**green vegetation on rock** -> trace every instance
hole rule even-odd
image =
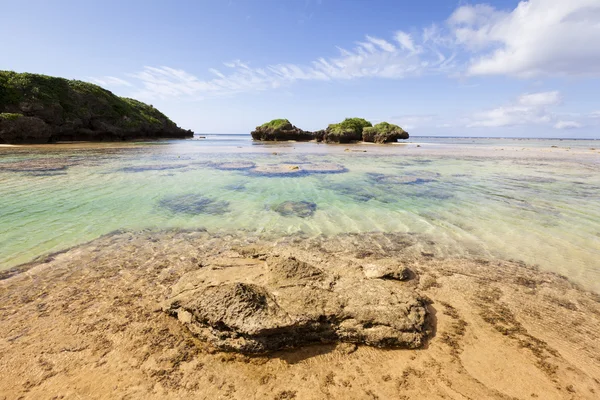
[[[327,142],[334,142],[345,143],[362,140],[362,132],[365,127],[372,127],[372,123],[362,118],[347,118],[343,121],[336,124],[330,124],[324,133],[323,140]]]
[[[0,140],[31,142],[49,142],[57,140],[115,140],[137,137],[181,137],[192,136],[192,132],[181,130],[167,117],[152,106],[133,99],[119,97],[97,85],[81,81],[30,73],[18,73],[11,71],[0,71],[0,113],[19,114],[39,120],[36,125],[43,128],[44,133],[25,133],[20,125],[6,126],[0,127]]]
[[[362,118],[346,118],[345,120],[339,123],[335,124],[330,124],[327,129],[331,133],[336,134],[340,134],[347,133],[351,131],[358,135],[362,134],[362,130],[366,127],[371,127],[372,123]]]
[[[281,129],[292,124],[286,119],[275,119],[261,125],[260,128],[267,129]]]
[[[15,120],[20,118],[24,116],[23,115],[18,113],[0,113],[0,119],[7,120]]]

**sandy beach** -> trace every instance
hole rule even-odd
[[[569,282],[566,278],[516,262],[451,257],[428,243],[427,238],[404,234],[351,234],[327,238],[283,237],[271,242],[249,235],[212,235],[205,232],[173,231],[169,232],[116,233],[20,268],[18,274],[5,273],[0,284],[1,317],[0,332],[0,392],[5,399],[70,398],[109,399],[117,393],[124,398],[151,398],[204,399],[225,398],[317,399],[328,398],[376,399],[390,398],[411,399],[596,399],[600,390],[600,349],[596,334],[600,328],[600,297]],[[224,276],[259,276],[271,256],[294,256],[323,271],[360,275],[370,263],[388,260],[411,270],[409,279],[389,283],[427,300],[427,341],[418,349],[383,349],[339,341],[255,355],[221,351],[200,338],[161,308],[182,276],[200,272],[216,282]]]

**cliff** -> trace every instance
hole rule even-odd
[[[53,143],[59,141],[115,141],[152,138],[184,138],[194,136],[192,131],[182,129],[154,107],[133,99],[118,97],[111,92],[96,85],[80,81],[29,73],[18,73],[10,71],[0,71],[0,143]]]

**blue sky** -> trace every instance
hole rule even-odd
[[[4,38],[0,55],[0,69],[41,73],[95,82],[117,94],[140,99],[156,106],[181,126],[205,133],[244,133],[272,118],[287,118],[302,129],[315,130],[349,116],[360,116],[375,122],[385,120],[399,124],[414,135],[460,136],[600,137],[600,0],[548,0],[471,2],[443,0],[404,1],[400,0],[335,0],[109,1],[0,1],[0,37]]]

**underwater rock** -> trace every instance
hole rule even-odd
[[[252,137],[254,140],[265,141],[287,141],[291,140],[298,141],[309,141],[314,139],[314,135],[312,132],[304,131],[294,126],[286,119],[276,119],[259,126],[257,126],[255,130],[251,132]]]
[[[13,172],[37,173],[48,172],[55,172],[66,171],[69,167],[77,164],[76,160],[61,158],[34,158],[30,159],[11,162],[4,162],[0,163],[0,171]]]
[[[390,348],[419,348],[427,336],[426,317],[427,313],[425,301],[418,296],[414,289],[381,279],[362,280],[352,273],[345,277],[330,274],[304,261],[291,257],[281,257],[273,256],[261,265],[253,266],[251,271],[239,272],[245,276],[236,276],[235,271],[202,269],[183,275],[171,290],[175,294],[163,304],[163,310],[176,318],[200,339],[207,341],[220,350],[257,354],[316,343],[343,342]]]
[[[250,174],[260,176],[271,176],[275,177],[280,176],[299,176],[306,175],[306,171],[301,170],[297,165],[287,164],[271,164],[267,165],[260,165],[256,167],[249,170],[248,171]]]
[[[273,206],[273,210],[283,216],[295,216],[303,218],[309,217],[313,215],[317,208],[317,206],[315,203],[306,201],[286,201],[274,207]]]
[[[403,175],[390,175],[378,173],[367,173],[368,177],[378,183],[383,184],[422,184],[431,182],[435,182],[435,178],[439,177],[439,174],[435,173],[431,173],[427,171],[423,171],[421,172],[413,172],[407,173]]]
[[[164,198],[160,200],[159,205],[173,213],[179,213],[196,215],[197,214],[205,214],[218,215],[223,214],[229,211],[229,202],[215,200],[196,194],[184,194]]]
[[[125,167],[119,169],[120,172],[133,173],[143,172],[148,171],[161,171],[177,169],[182,169],[188,167],[185,165],[178,164],[156,165],[152,164],[150,165],[144,165]]]
[[[343,165],[332,163],[309,163],[301,165],[301,169],[308,172],[313,173],[333,174],[336,173],[343,173],[348,171]]]
[[[254,162],[248,161],[236,161],[234,162],[229,162],[215,163],[211,164],[212,167],[219,170],[247,170],[255,167],[256,166]]]
[[[343,165],[331,163],[307,163],[289,164],[286,163],[282,164],[278,164],[260,165],[247,171],[253,175],[264,176],[303,176],[311,174],[331,174],[344,173],[348,171]]]

